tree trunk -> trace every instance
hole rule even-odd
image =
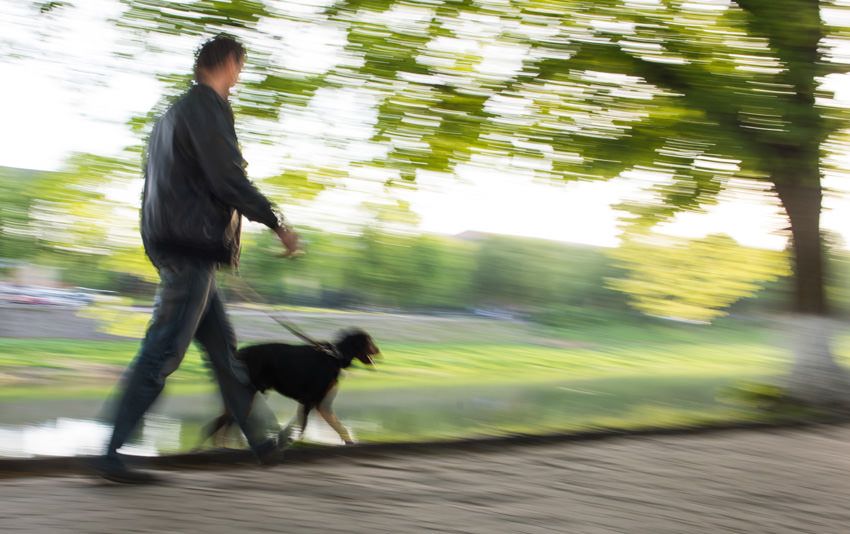
[[[777,183],[775,188],[790,221],[793,256],[794,300],[793,312],[800,314],[823,316],[827,314],[827,306],[824,288],[824,255],[820,230],[820,216],[822,200],[822,191],[819,185],[813,186]]]
[[[830,344],[835,325],[829,317],[825,292],[824,251],[820,231],[820,219],[822,191],[818,180],[815,185],[803,184],[795,182],[776,183],[776,190],[790,221],[793,256],[794,305],[789,332],[792,337],[793,365],[786,386],[791,397],[807,404],[819,406],[850,406],[850,375],[834,361]]]

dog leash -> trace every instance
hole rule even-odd
[[[290,323],[282,320],[263,309],[263,313],[295,336],[335,359],[340,360],[341,356],[335,346],[331,343],[322,343],[312,338]],[[231,278],[238,279],[242,289],[247,289],[251,296],[250,300],[269,306],[271,305],[255,290],[248,283],[245,279],[233,274]],[[241,289],[236,291],[241,294],[242,298],[246,298]]]

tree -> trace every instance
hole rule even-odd
[[[0,188],[3,192],[0,202],[0,261],[11,260],[22,260],[34,257],[38,253],[39,248],[35,239],[35,230],[31,227],[29,214],[35,200],[34,191],[38,182],[44,177],[45,173],[5,167],[0,167]]]
[[[797,329],[794,367],[789,385],[792,396],[815,403],[845,402],[850,382],[831,356],[824,319],[828,310],[825,293],[824,255],[819,222],[823,193],[824,155],[842,146],[840,137],[847,117],[822,88],[825,77],[843,72],[838,44],[842,35],[829,25],[841,3],[804,0],[739,0],[735,3],[666,3],[660,10],[636,9],[630,15],[617,15],[617,22],[627,23],[627,30],[613,28],[582,43],[567,64],[638,77],[666,92],[659,100],[671,103],[651,110],[623,140],[626,152],[640,154],[650,146],[654,168],[672,168],[672,182],[661,189],[662,210],[699,207],[721,190],[722,174],[715,171],[734,166],[736,176],[770,183],[790,222],[790,240],[793,257],[795,322]],[[655,217],[659,210],[637,212]]]
[[[451,173],[460,164],[497,165],[555,180],[603,179],[637,171],[657,178],[654,201],[625,203],[636,226],[651,226],[684,210],[701,210],[734,184],[768,183],[789,220],[793,258],[795,323],[810,330],[797,351],[792,394],[815,403],[842,400],[850,390],[850,382],[821,342],[828,307],[824,290],[824,261],[819,218],[823,195],[822,176],[829,170],[830,154],[845,149],[845,115],[822,84],[846,69],[847,34],[838,26],[848,6],[844,0],[642,0],[445,0],[419,4],[400,0],[330,0],[293,12],[282,2],[170,2],[162,0],[123,0],[127,8],[119,21],[123,28],[166,35],[202,35],[228,28],[251,41],[250,82],[236,104],[243,113],[268,121],[308,104],[323,92],[364,94],[375,105],[363,113],[373,134],[332,167],[335,174],[357,166],[386,169],[389,183],[415,180],[422,171]],[[345,34],[345,43],[326,69],[295,72],[275,49],[285,26],[294,24]],[[330,133],[327,142],[352,147],[343,135]],[[254,126],[257,137],[264,137],[262,127]]]
[[[847,148],[842,138],[847,116],[824,89],[823,81],[846,70],[842,47],[847,45],[846,34],[836,26],[847,6],[841,1],[777,0],[623,2],[611,0],[554,3],[522,0],[508,3],[441,2],[421,30],[437,41],[441,39],[479,43],[466,48],[482,52],[488,33],[480,27],[489,23],[496,41],[514,49],[526,47],[522,67],[509,76],[485,76],[470,67],[483,59],[458,54],[429,64],[429,53],[389,25],[366,32],[352,23],[351,36],[367,35],[362,73],[394,79],[397,90],[385,99],[378,122],[383,139],[410,138],[410,121],[427,108],[435,125],[418,129],[415,148],[391,151],[388,160],[403,169],[424,168],[435,170],[479,157],[519,162],[555,179],[608,178],[629,170],[647,170],[663,177],[654,202],[628,204],[637,225],[650,226],[682,210],[697,210],[715,201],[734,178],[770,183],[789,221],[793,255],[795,323],[806,333],[799,335],[790,390],[795,397],[817,403],[845,402],[850,383],[825,344],[824,318],[828,311],[824,287],[824,257],[819,225],[826,155]],[[337,12],[356,13],[345,20],[364,20],[364,13],[388,13],[403,2],[354,1],[337,4]],[[411,78],[422,81],[411,90]]]
[[[608,285],[627,294],[633,307],[648,315],[698,322],[709,322],[725,314],[725,309],[739,300],[752,295],[767,283],[788,275],[787,259],[780,252],[743,247],[726,235],[711,235],[703,239],[687,240],[679,238],[663,238],[648,236],[632,237],[610,254],[626,272],[621,276],[609,278]]]

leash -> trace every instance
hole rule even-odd
[[[264,314],[298,338],[324,353],[338,360],[341,360],[341,356],[335,346],[331,343],[322,343],[312,338],[290,323],[282,320],[263,309]],[[266,306],[271,306],[258,292],[251,287],[245,279],[235,275],[230,278],[238,279],[242,289],[247,289],[251,296],[250,300],[257,302]],[[245,295],[241,289],[236,291],[245,299]]]

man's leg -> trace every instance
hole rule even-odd
[[[115,409],[113,434],[107,448],[107,456],[115,457],[118,449],[126,442],[144,415],[162,391],[167,376],[177,369],[208,306],[209,297],[214,277],[214,268],[212,264],[200,266],[187,264],[174,269],[162,269],[160,273],[161,279],[152,320],[138,354],[125,376],[122,393]]]
[[[274,444],[280,429],[275,416],[266,403],[262,395],[258,395],[255,388],[251,385],[245,365],[235,358],[236,348],[236,336],[227,316],[223,303],[213,283],[208,309],[198,327],[195,337],[204,348],[219,385],[226,408],[238,423],[247,439],[250,446],[258,455],[263,453]]]

